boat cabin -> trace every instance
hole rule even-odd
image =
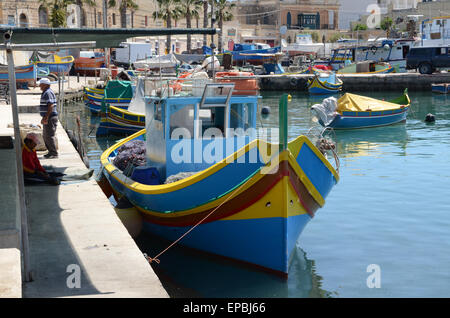
[[[183,172],[195,172],[203,170],[232,154],[256,138],[256,117],[258,96],[233,95],[234,83],[215,83],[206,85],[201,96],[146,97],[146,146],[147,166],[155,167],[158,171],[162,183],[167,177]]]

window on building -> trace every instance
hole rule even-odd
[[[145,16],[145,23],[144,24],[146,28],[148,25],[148,16]]]
[[[98,17],[97,21],[98,19],[98,22],[96,23],[101,24],[102,22],[102,13],[100,12],[99,11],[97,15]]]
[[[48,24],[48,12],[46,8],[40,5],[38,13],[39,15],[39,25],[42,26],[47,26]]]
[[[81,17],[80,16],[81,21],[81,25],[82,27],[86,27],[87,26],[86,19],[86,12],[84,9],[80,11]]]
[[[116,15],[114,12],[112,15],[112,24],[115,25],[116,25]]]
[[[27,27],[28,25],[28,20],[27,16],[23,13],[21,13],[19,17],[19,26],[22,27]]]
[[[14,15],[8,15],[8,25],[14,26],[15,24],[15,19]]]

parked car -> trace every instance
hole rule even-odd
[[[450,68],[450,47],[414,47],[410,49],[410,50],[406,58],[406,69],[418,69],[421,74],[431,74],[439,68]]]

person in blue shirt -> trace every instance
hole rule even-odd
[[[58,122],[57,103],[56,97],[54,93],[50,87],[50,80],[47,78],[43,78],[39,81],[39,85],[42,92],[40,102],[40,114],[42,117],[41,123],[43,126],[43,140],[49,152],[43,158],[49,159],[58,158],[58,153],[56,147],[56,140],[57,142],[56,131]]]

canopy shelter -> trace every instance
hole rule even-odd
[[[197,34],[207,34],[212,35],[216,34],[218,29],[210,28],[167,28],[155,29],[139,28],[127,29],[123,28],[109,29],[81,28],[29,28],[5,26],[0,26],[0,33],[11,32],[11,38],[10,43],[17,44],[47,43],[51,42],[55,43],[96,41],[96,48],[104,48],[119,47],[121,42],[125,42],[129,38],[143,36],[159,36],[174,35]]]

